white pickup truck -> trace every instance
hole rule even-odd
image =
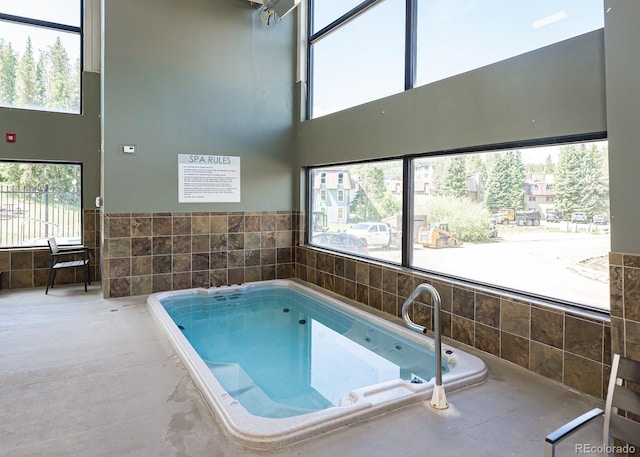
[[[381,222],[363,222],[354,225],[350,228],[346,230],[346,233],[354,235],[366,242],[368,246],[380,246],[387,247],[393,242],[393,236],[391,228],[389,224]]]

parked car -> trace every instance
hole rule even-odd
[[[601,214],[598,214],[594,215],[592,220],[594,224],[607,224],[607,219],[605,215]]]
[[[380,246],[387,247],[393,242],[393,236],[391,227],[389,224],[381,222],[363,222],[354,225],[344,232],[348,234],[354,235],[367,242],[367,246]]]
[[[578,223],[578,222],[582,223],[586,223],[588,222],[588,218],[587,213],[583,212],[573,212],[571,216],[571,222],[574,223]]]
[[[549,222],[560,222],[560,218],[558,214],[554,211],[547,211],[546,214],[546,221]]]
[[[312,243],[318,246],[348,252],[359,254],[368,254],[368,247],[366,241],[356,236],[342,232],[333,233],[331,232],[323,232],[313,236]]]

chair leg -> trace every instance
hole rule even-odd
[[[53,287],[53,282],[55,274],[55,270],[51,266],[50,271],[48,276],[48,280],[46,289],[45,294],[48,294],[48,291],[50,287]]]
[[[88,261],[85,265],[84,280],[84,289],[86,293],[87,291],[87,284],[89,280],[89,276],[90,270],[89,262]]]

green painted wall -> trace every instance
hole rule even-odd
[[[538,50],[409,91],[299,124],[297,135],[299,165],[304,166],[454,149],[532,139],[606,131],[603,31],[598,30]]]
[[[607,98],[607,115],[609,127],[609,150],[612,251],[634,254],[640,254],[640,244],[638,234],[640,223],[640,209],[638,203],[637,191],[640,178],[640,130],[639,126],[640,114],[640,93],[638,86],[640,79],[640,62],[638,51],[640,44],[640,28],[637,23],[640,16],[640,2],[605,0],[605,35]]]
[[[84,72],[82,81],[83,101],[82,115],[77,115],[14,109],[0,108],[0,159],[63,161],[83,162],[83,208],[95,208],[95,198],[100,193],[100,126],[99,115],[100,111],[99,74]],[[16,133],[17,139],[16,143],[7,143],[4,136],[8,132]]]
[[[293,136],[293,99],[295,68],[295,15],[289,15],[279,23],[268,26],[259,21],[259,11],[243,1],[181,0],[103,0],[103,60],[102,65],[103,121],[103,184],[104,210],[110,212],[226,211],[241,210],[291,210],[293,205],[293,167],[291,163]],[[241,157],[241,203],[178,204],[178,154],[232,155]],[[132,156],[121,153],[122,144],[136,144],[139,152]]]

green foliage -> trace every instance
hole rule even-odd
[[[23,55],[18,55],[11,43],[0,39],[0,105],[9,107],[30,108],[56,108],[63,112],[80,112],[80,60],[70,64],[68,53],[59,36],[48,49],[39,51],[39,55],[36,60],[31,38],[28,38]]]
[[[70,76],[69,59],[66,50],[62,44],[60,37],[57,37],[53,46],[50,47],[51,69],[51,78],[52,86],[50,92],[50,106],[58,108],[68,109],[70,102],[69,92],[70,80]]]
[[[450,231],[454,232],[460,241],[469,242],[485,242],[489,241],[489,234],[488,223],[490,215],[483,204],[461,199],[449,197],[442,197],[438,198],[432,198],[427,204],[426,210],[428,223],[448,223]]]
[[[16,70],[18,61],[18,57],[12,46],[11,42],[6,42],[0,38],[0,104],[7,106],[12,106],[16,96]]]
[[[36,191],[43,191],[48,184],[50,190],[61,191],[74,191],[80,188],[80,166],[49,164],[4,163],[0,165],[0,181],[5,185],[30,189]]]
[[[354,169],[352,174],[355,175],[358,186],[355,196],[351,203],[350,212],[350,219],[352,222],[363,221],[377,221],[401,212],[401,204],[387,189],[384,182],[384,171],[379,167],[368,165]]]
[[[569,218],[572,212],[579,211],[585,211],[591,218],[594,214],[606,212],[607,191],[608,187],[607,180],[607,151],[598,149],[596,145],[588,146],[581,144],[565,146],[561,149],[555,183],[555,209],[563,218]]]
[[[556,165],[553,159],[550,154],[547,156],[545,160],[544,169],[544,173],[545,175],[549,175],[551,174],[555,175],[556,171]]]
[[[469,196],[467,185],[467,174],[465,157],[455,157],[447,160],[444,172],[443,180],[440,192],[441,196],[458,197],[464,198]]]
[[[16,102],[18,106],[26,106],[26,107],[35,105],[37,100],[36,77],[36,68],[31,39],[29,36],[25,51],[19,62],[18,69],[17,91]]]
[[[525,168],[519,151],[509,151],[498,156],[490,171],[487,183],[485,197],[485,203],[491,212],[495,212],[502,207],[513,207],[517,209],[524,209],[524,180]]]

